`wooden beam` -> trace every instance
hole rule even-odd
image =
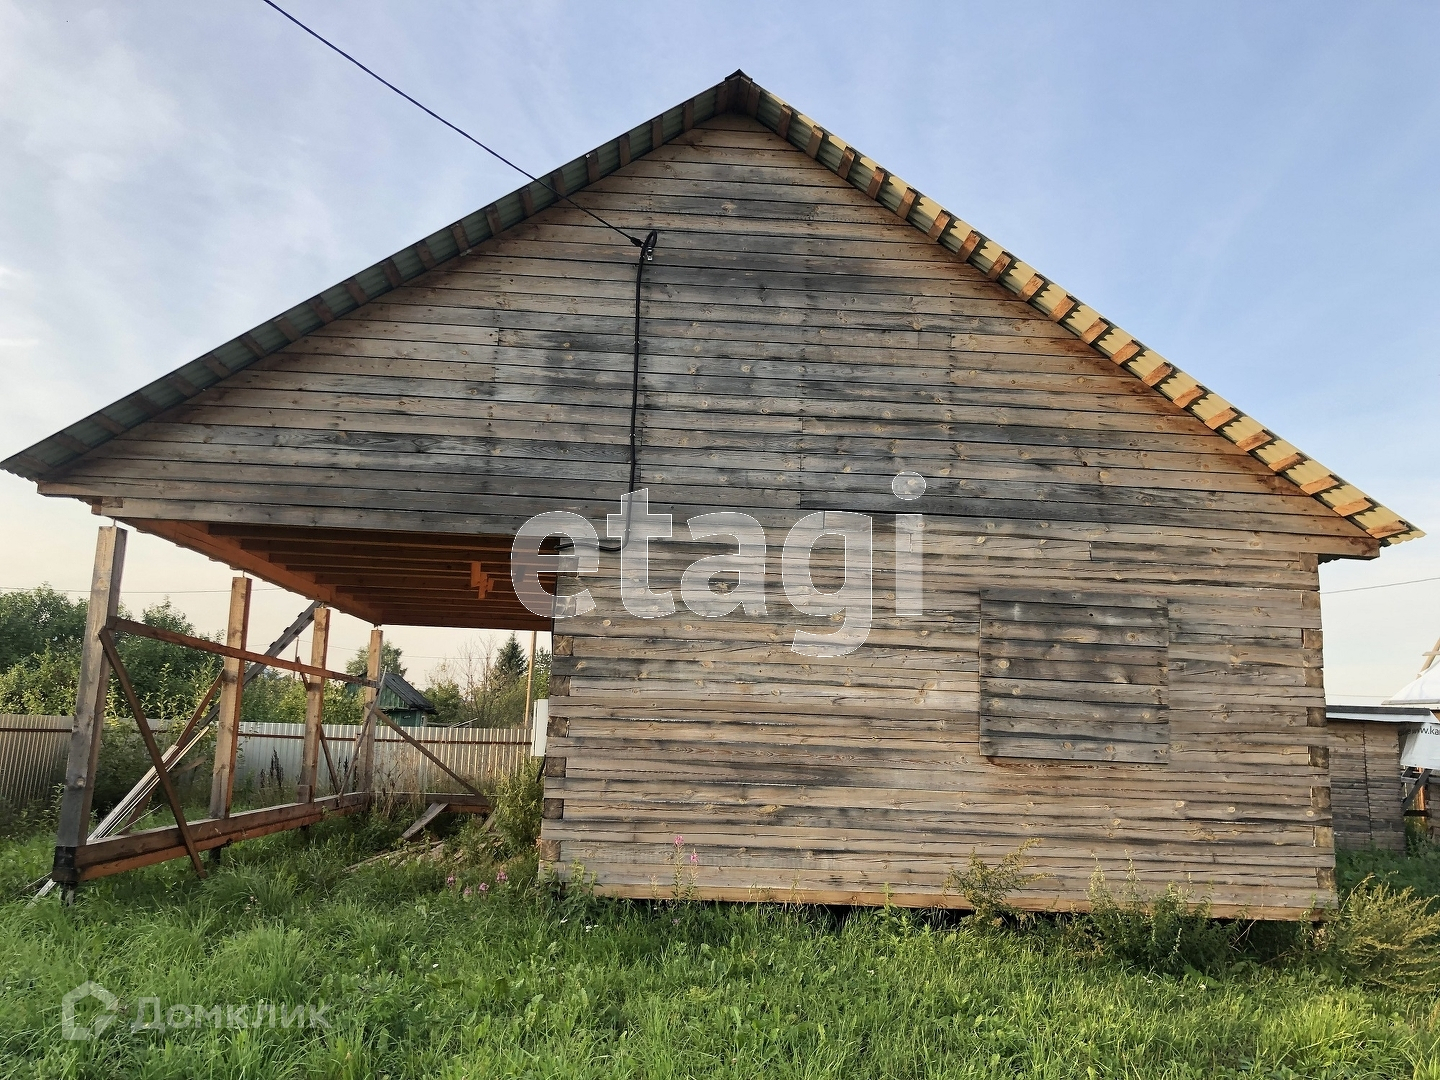
[[[384,711],[377,708],[374,712],[377,717],[450,777],[467,789],[472,795],[483,798],[483,794],[422,744],[410,735],[399,725],[392,720]],[[371,739],[373,745],[373,727]],[[378,628],[375,633],[379,633]]]
[[[919,193],[913,187],[907,187],[903,193],[898,207],[894,213],[902,220],[908,220],[910,214],[918,197]]]
[[[823,142],[825,134],[823,130],[816,124],[812,124],[810,135],[804,150],[807,155],[813,159],[817,157],[820,148]]]
[[[129,633],[195,649],[224,657],[269,667],[277,667],[309,676],[348,682],[359,685],[370,685],[365,678],[314,666],[229,645],[223,645],[187,635],[117,617],[108,621],[108,627],[117,632]],[[236,577],[236,581],[249,580]]]
[[[1204,387],[1198,384],[1178,394],[1172,400],[1177,407],[1186,408],[1206,395],[1209,391]]]
[[[118,611],[127,532],[115,526],[99,528],[85,630],[81,645],[80,665],[74,724],[72,728],[57,831],[52,878],[71,892],[78,879],[76,855],[84,845],[87,835],[110,676],[110,666],[99,632]]]
[[[323,601],[329,605],[363,620],[372,622],[379,621],[378,614],[371,606],[332,587],[318,585],[311,577],[287,571],[284,567],[246,550],[215,525],[151,519],[126,519],[127,523],[141,531],[159,536],[306,597]]]
[[[1031,278],[1022,286],[1017,295],[1023,300],[1028,302],[1047,284],[1046,280],[1038,274],[1032,274]]]
[[[1133,339],[1118,347],[1110,356],[1111,361],[1118,366],[1126,363],[1133,359],[1141,353],[1143,346]]]
[[[241,659],[253,659],[244,655],[248,628],[248,619],[251,594],[251,579],[244,576],[233,578],[227,626],[226,646],[235,655],[226,655],[222,672],[221,694],[209,811],[212,818],[229,817],[238,744],[240,715],[242,706]]]
[[[794,114],[793,109],[788,105],[784,105],[781,110],[779,121],[777,125],[777,133],[780,138],[787,141]]]
[[[300,774],[297,784],[296,802],[310,802],[314,799],[321,745],[325,681],[324,677],[314,677],[307,681],[305,725]],[[311,646],[311,666],[323,670],[326,666],[330,609],[324,606],[315,610]]]
[[[378,696],[382,676],[383,632],[379,626],[374,626],[371,631],[367,659],[367,676],[369,683],[365,690],[365,706],[388,722],[388,718],[378,707]],[[368,795],[374,791],[374,762],[375,726],[373,722],[361,733],[357,750],[357,789]]]
[[[986,277],[993,281],[998,280],[1008,269],[1013,262],[1013,257],[1007,252],[1002,251],[996,258],[986,273]]]
[[[1052,322],[1060,323],[1078,306],[1078,301],[1067,293],[1054,306],[1048,316]]]
[[[1174,372],[1175,368],[1167,362],[1162,362],[1141,377],[1141,381],[1148,386],[1154,387]]]
[[[236,841],[312,824],[332,814],[352,812],[363,807],[366,800],[360,795],[329,797],[302,804],[288,804],[235,814],[225,819],[205,819],[189,823],[193,843],[198,850],[208,850]],[[187,855],[187,851],[177,827],[168,826],[109,838],[86,847],[80,857],[79,878],[89,880]]]
[[[1348,517],[1373,508],[1374,504],[1368,497],[1363,497],[1350,502],[1333,506],[1333,511],[1343,517]]]
[[[1276,436],[1271,432],[1263,428],[1253,434],[1237,441],[1236,446],[1243,451],[1249,452],[1258,449],[1266,444],[1275,440]]]
[[[182,805],[142,707],[134,690],[123,662],[115,648],[112,632],[107,628],[101,631],[101,643],[139,729],[154,770],[172,813],[183,843],[198,876],[204,878],[205,872],[185,818]]]

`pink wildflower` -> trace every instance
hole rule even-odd
[[[488,891],[488,885],[482,881],[477,887],[479,892],[484,893]]]
[[[677,849],[683,847],[684,842],[684,838],[680,835],[676,835],[674,839],[674,844]]]
[[[447,877],[446,882],[446,886],[453,886],[455,883],[455,876],[452,874]]]
[[[464,888],[462,895],[464,899],[469,899],[472,895],[472,889],[469,887]]]
[[[496,877],[497,883],[504,883],[508,881],[508,876],[505,870],[502,868],[497,870]]]
[[[698,852],[692,851],[690,855],[690,861],[692,865],[698,865]]]

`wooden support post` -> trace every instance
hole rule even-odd
[[[533,708],[534,676],[538,637],[537,631],[532,631],[531,636],[529,654],[529,662],[527,667],[526,696],[522,721],[522,725],[528,725],[532,723]]]
[[[209,813],[211,818],[227,818],[230,813],[242,702],[242,660],[228,656],[224,661]],[[226,642],[229,647],[244,650],[246,645],[251,587],[251,579],[239,575],[232,582]]]
[[[374,778],[374,758],[376,725],[372,723],[362,730],[360,742],[356,749],[357,761],[357,791],[369,795],[373,794]],[[383,645],[383,631],[376,625],[371,632],[367,661],[367,677],[372,684],[365,689],[364,703],[367,710],[378,701]]]
[[[99,528],[85,632],[82,644],[76,708],[67,761],[65,782],[58,825],[52,877],[71,894],[79,879],[75,853],[84,845],[89,829],[89,818],[110,679],[110,667],[99,632],[118,611],[127,532],[113,525]]]
[[[300,775],[297,786],[296,802],[309,802],[314,800],[321,746],[325,681],[322,677],[312,677],[308,680],[305,727]],[[330,609],[325,607],[316,608],[313,622],[311,660],[311,667],[326,668]]]

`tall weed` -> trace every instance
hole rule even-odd
[[[1191,970],[1213,974],[1229,967],[1242,924],[1212,921],[1208,900],[1192,904],[1188,896],[1172,882],[1161,893],[1147,898],[1143,895],[1134,871],[1129,872],[1125,893],[1117,899],[1106,886],[1103,872],[1097,869],[1091,879],[1089,925],[1102,952],[1131,964],[1160,973],[1179,975]]]
[[[499,782],[496,797],[496,805],[493,817],[495,831],[503,843],[505,855],[518,855],[532,850],[540,834],[544,794],[544,787],[541,775],[541,758],[530,758],[519,770]]]
[[[967,870],[952,869],[944,881],[944,893],[957,892],[970,904],[975,921],[983,925],[1000,926],[1008,919],[1020,915],[1008,902],[1008,897],[1046,874],[1026,874],[1027,852],[1039,843],[1039,839],[1030,839],[1021,844],[1015,851],[1008,853],[994,866],[989,865],[972,849]]]
[[[1409,887],[1397,889],[1368,877],[1348,893],[1336,917],[1317,933],[1317,944],[1324,959],[1347,978],[1369,986],[1403,992],[1426,993],[1440,988],[1440,911],[1435,910],[1435,898],[1421,896]]]

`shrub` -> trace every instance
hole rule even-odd
[[[1242,924],[1213,922],[1208,901],[1192,904],[1187,895],[1172,882],[1163,892],[1147,899],[1142,895],[1133,869],[1128,877],[1125,895],[1117,900],[1105,886],[1103,873],[1097,869],[1091,880],[1089,927],[1105,954],[1155,972],[1178,975],[1191,969],[1210,974],[1227,968]]]
[[[972,850],[966,871],[952,869],[945,879],[944,888],[946,893],[953,891],[959,892],[971,906],[974,918],[982,924],[997,926],[1017,914],[1008,902],[1008,895],[1047,875],[1041,874],[1026,874],[1023,869],[1027,863],[1027,852],[1039,843],[1039,839],[1030,839],[1021,844],[1016,850],[1005,855],[997,866],[990,866]]]
[[[1398,890],[1367,877],[1349,893],[1335,918],[1317,933],[1317,942],[1323,957],[1346,977],[1369,986],[1405,992],[1424,993],[1440,988],[1440,912],[1434,909],[1435,898],[1418,895],[1410,886]]]
[[[503,779],[498,785],[494,815],[494,828],[504,845],[506,854],[517,855],[533,850],[540,833],[544,792],[543,780],[541,776],[541,759],[533,758],[527,760],[518,771]]]

